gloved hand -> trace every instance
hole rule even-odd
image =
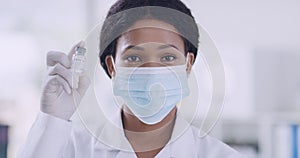
[[[75,111],[86,91],[90,83],[89,78],[85,75],[80,76],[77,81],[73,78],[72,82],[72,72],[71,68],[72,64],[72,57],[75,52],[76,47],[84,47],[84,42],[82,41],[75,45],[71,50],[67,56],[65,53],[54,51],[50,51],[47,55],[47,59],[48,73],[45,80],[42,93],[41,102],[41,111],[48,114],[65,120],[69,120]]]

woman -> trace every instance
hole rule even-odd
[[[40,157],[44,158],[63,157],[73,158],[112,157],[136,157],[140,158],[167,157],[203,157],[208,158],[226,157],[230,158],[241,157],[238,153],[223,143],[208,136],[202,138],[198,137],[199,129],[191,125],[184,130],[180,128],[182,124],[188,124],[178,115],[176,104],[189,94],[187,79],[197,55],[199,32],[193,16],[188,8],[179,0],[119,0],[111,7],[101,30],[100,43],[100,62],[107,74],[112,80],[114,95],[123,99],[124,103],[117,115],[116,120],[122,129],[119,133],[107,126],[103,127],[102,136],[106,139],[123,145],[115,146],[99,141],[84,131],[72,129],[72,122],[69,120],[76,110],[74,101],[79,102],[89,85],[89,79],[83,75],[74,83],[71,70],[72,57],[77,47],[84,47],[83,41],[73,47],[68,55],[58,52],[49,52],[47,58],[47,64],[50,68],[41,100],[41,112],[31,130],[23,150],[18,156],[23,157]],[[175,16],[174,11],[180,12]],[[178,135],[178,130],[183,133]],[[129,12],[126,10],[135,10]]]

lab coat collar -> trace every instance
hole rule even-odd
[[[167,145],[159,152],[156,158],[165,157],[196,157],[197,150],[196,149],[196,142],[197,136],[193,133],[191,125],[177,109],[177,114],[174,127],[171,138]],[[131,146],[124,133],[121,116],[120,110],[113,118],[111,121],[107,121],[101,130],[99,130],[97,139],[99,140],[95,142],[95,150],[100,150],[119,151],[118,156],[119,158],[124,157],[131,157],[135,155]],[[189,155],[191,156],[186,156]]]

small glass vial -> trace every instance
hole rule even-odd
[[[76,47],[75,52],[72,59],[73,63],[72,61],[72,88],[77,89],[78,87],[79,81],[79,77],[82,76],[85,70],[85,66],[86,56],[85,57],[86,52],[86,48],[80,47]]]
[[[82,47],[76,47],[75,52],[74,56],[73,54],[73,58],[72,61],[73,59],[72,67],[73,75],[77,75],[80,76],[85,71],[85,67],[86,55],[85,57],[86,52],[86,48]]]

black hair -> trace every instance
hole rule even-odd
[[[100,37],[100,46],[99,44],[100,51],[99,56],[101,65],[109,77],[111,77],[108,72],[107,66],[105,62],[106,56],[111,55],[115,58],[116,48],[118,39],[123,32],[131,26],[137,21],[150,17],[154,19],[160,20],[172,25],[177,29],[183,40],[185,49],[185,53],[190,52],[194,54],[195,60],[197,55],[198,47],[199,34],[197,25],[193,16],[190,10],[184,3],[179,0],[119,0],[113,4],[109,10],[101,30]],[[131,9],[137,9],[138,10],[126,12],[126,10]],[[173,10],[173,12],[166,12],[166,9]],[[182,14],[174,13],[174,11],[182,13]],[[188,41],[186,37],[188,37]]]

